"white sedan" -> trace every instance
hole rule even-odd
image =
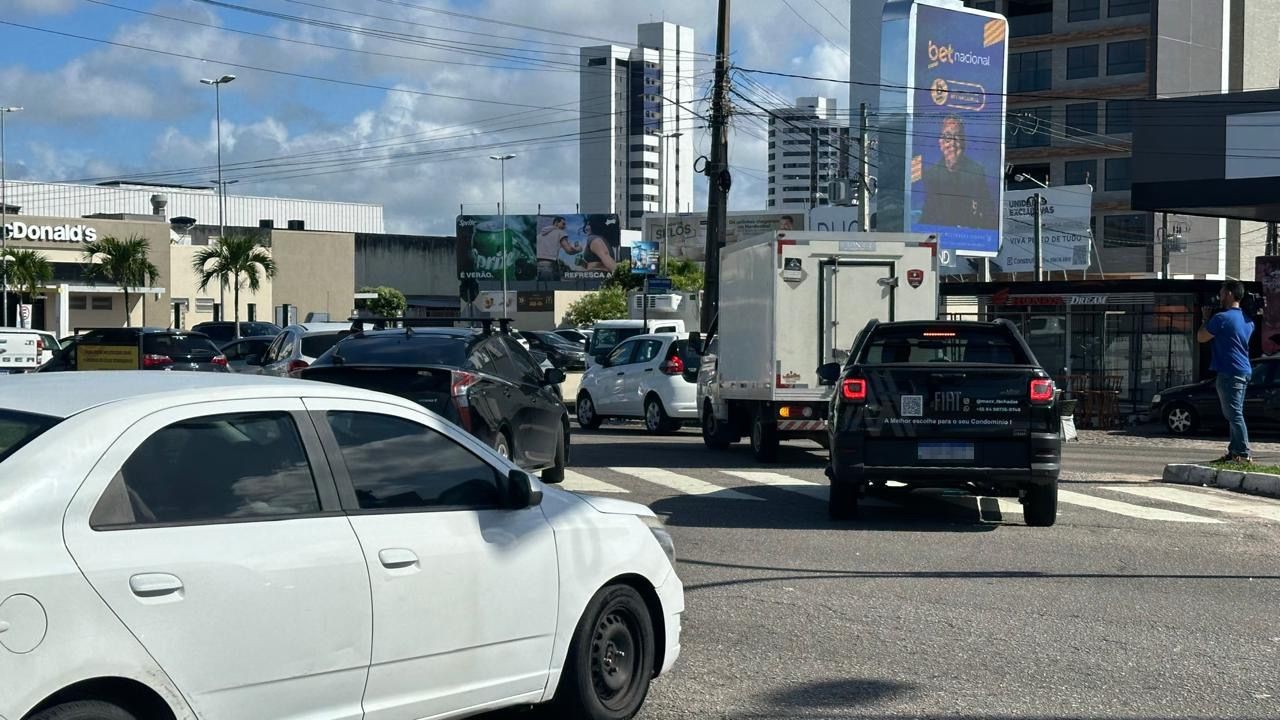
[[[679,429],[685,420],[698,420],[696,367],[687,367],[686,349],[688,341],[677,333],[655,333],[631,337],[618,345],[600,362],[593,363],[581,379],[576,408],[579,425],[585,429],[597,429],[606,418],[643,419],[647,430],[652,433],[670,433]]]
[[[13,376],[0,382],[0,718],[11,720],[405,720],[464,717],[502,707],[550,703],[557,718],[623,720],[640,710],[652,678],[669,669],[679,655],[683,591],[669,534],[643,505],[566,493],[524,473],[454,426],[406,400],[336,385],[220,374],[88,373]]]

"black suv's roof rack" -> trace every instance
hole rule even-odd
[[[413,327],[452,327],[462,323],[471,323],[473,327],[477,326],[486,334],[492,334],[494,322],[499,324],[499,331],[506,335],[510,333],[511,318],[469,317],[435,318],[381,317],[350,317],[352,334],[362,334],[366,329],[379,330],[392,329],[397,323],[411,335]]]

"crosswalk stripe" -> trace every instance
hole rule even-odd
[[[829,490],[826,484],[820,484],[792,477],[778,473],[758,471],[739,471],[721,470],[720,472],[751,482],[765,485],[807,496],[824,502],[828,500]]]
[[[1158,487],[1107,487],[1108,490],[1130,494],[1155,500],[1196,507],[1208,510],[1232,514],[1252,516],[1274,521],[1280,521],[1280,504],[1256,502],[1248,502],[1222,497],[1211,491],[1197,492],[1174,488]]]
[[[1215,524],[1223,522],[1218,519],[1179,512],[1131,504],[1059,489],[1058,498],[1060,502],[1094,509],[1140,519],[1176,522]]]
[[[658,468],[615,467],[610,469],[614,472],[672,489],[685,494],[739,500],[762,500],[762,498],[721,487],[699,479]]]
[[[599,493],[630,493],[626,489],[607,483],[572,470],[566,469],[564,480],[561,487],[572,492]]]

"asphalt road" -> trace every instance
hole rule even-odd
[[[927,495],[878,500],[854,523],[837,524],[827,520],[821,454],[817,447],[786,449],[779,465],[758,467],[745,449],[710,453],[691,431],[672,438],[650,438],[636,426],[575,435],[569,486],[648,504],[666,519],[675,537],[687,598],[683,656],[671,675],[657,680],[640,718],[932,718],[952,720],[1020,718],[1280,718],[1280,502],[1200,488],[1176,488],[1137,480],[1157,477],[1165,462],[1213,457],[1206,447],[1073,444],[1066,449],[1063,503],[1055,528],[1026,528],[1014,502]]]

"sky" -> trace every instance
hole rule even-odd
[[[698,97],[710,93],[716,0],[230,0],[7,0],[0,23],[0,105],[25,107],[6,117],[6,165],[9,178],[48,181],[99,181],[125,177],[208,186],[216,175],[215,91],[199,79],[236,74],[221,90],[223,168],[232,193],[382,203],[388,233],[451,234],[460,206],[474,212],[496,207],[500,184],[495,152],[518,154],[507,166],[506,191],[510,212],[571,212],[578,201],[578,47],[605,43],[634,44],[638,23],[664,20],[694,27],[699,51]],[[847,79],[850,4],[866,0],[738,0],[732,4],[731,53],[735,66]],[[763,209],[766,199],[766,126],[757,107],[743,104],[730,134],[731,209]],[[747,74],[735,87],[770,110],[808,94],[835,97],[846,112],[848,85]],[[695,130],[697,153],[710,152],[707,131]],[[705,208],[705,180],[697,176],[695,208]]]

